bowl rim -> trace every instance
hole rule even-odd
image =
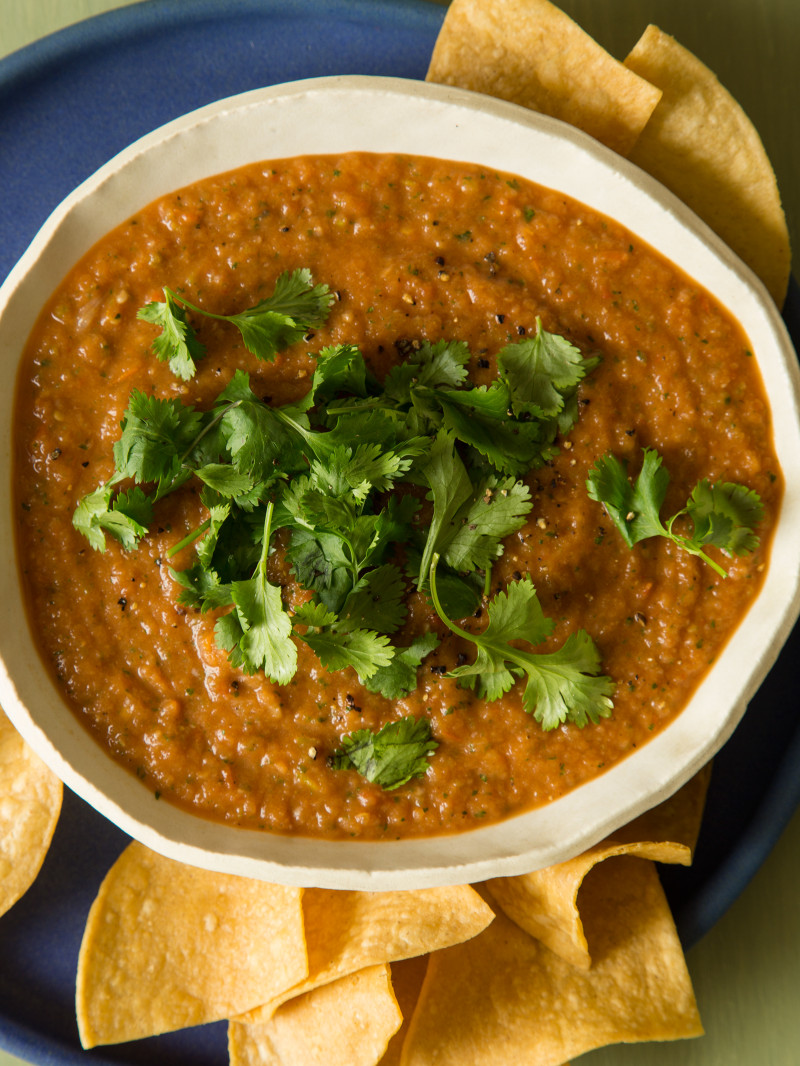
[[[786,492],[763,588],[717,662],[683,712],[644,747],[555,802],[495,824],[458,833],[397,841],[332,841],[277,835],[218,824],[156,800],[130,773],[105,754],[64,705],[27,632],[0,626],[0,702],[22,735],[68,786],[131,836],[164,855],[198,866],[290,884],[379,890],[474,882],[554,864],[576,854],[676,791],[722,746],[740,720],[748,701],[773,664],[800,611],[800,560],[788,534],[800,515],[800,421],[800,368],[782,318],[763,285],[720,239],[678,199],[634,165],[575,128],[507,102],[452,87],[398,78],[351,75],[305,79],[227,97],[176,119],[135,141],[78,186],[51,214],[0,289],[0,347],[4,364],[13,366],[31,327],[32,286],[49,293],[62,278],[65,249],[85,244],[66,261],[71,264],[104,233],[155,196],[146,191],[157,180],[165,193],[203,175],[231,170],[230,141],[261,121],[255,141],[237,150],[252,153],[252,160],[340,150],[395,151],[486,163],[557,188],[617,219],[624,204],[625,226],[660,250],[651,233],[665,233],[682,255],[665,254],[680,265],[689,260],[727,304],[765,339],[776,444],[785,473]],[[0,572],[0,594],[15,607],[21,602],[15,559]],[[262,154],[259,147],[279,136],[297,143],[341,145]],[[0,411],[6,469],[11,468],[10,399]],[[311,121],[313,114],[336,108],[337,122]],[[717,696],[710,707],[700,699],[714,677]],[[572,188],[586,189],[585,169],[593,174],[591,196],[574,194]],[[13,537],[11,517],[0,517],[0,536]],[[741,634],[756,619],[755,649]],[[187,176],[176,183],[161,174],[176,172],[176,159]],[[417,142],[446,151],[396,147]],[[89,224],[99,202],[104,223]],[[134,205],[129,198],[131,183],[143,198]],[[700,722],[705,732],[700,742],[690,729]],[[557,186],[536,175],[558,173]],[[523,168],[501,160],[526,159]]]

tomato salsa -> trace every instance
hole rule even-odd
[[[15,483],[19,561],[36,641],[74,713],[98,741],[158,796],[208,817],[249,828],[332,838],[391,839],[465,830],[547,803],[616,764],[678,715],[759,590],[783,487],[767,403],[754,354],[737,321],[702,288],[622,226],[557,192],[478,166],[410,156],[353,153],[272,161],[207,179],[152,202],[104,238],[73,268],[45,306],[26,350],[18,379]],[[190,546],[169,559],[170,550],[205,518],[198,491],[189,484],[158,503],[152,533],[132,552],[110,538],[105,552],[94,551],[71,524],[76,502],[113,474],[112,448],[133,388],[207,409],[237,369],[248,372],[253,390],[276,405],[303,399],[313,374],[313,353],[330,344],[356,344],[379,381],[421,341],[458,340],[470,346],[470,379],[479,387],[495,380],[497,353],[512,340],[536,333],[537,321],[601,362],[578,388],[578,420],[551,459],[527,477],[533,507],[492,570],[492,590],[529,574],[545,614],[556,623],[548,645],[559,646],[580,628],[588,631],[615,686],[612,716],[581,728],[570,723],[546,732],[523,707],[520,683],[499,700],[485,701],[447,674],[465,658],[463,643],[442,624],[424,593],[410,590],[404,632],[410,638],[433,629],[442,642],[419,666],[416,691],[392,701],[363,687],[353,669],[327,672],[305,644],[298,646],[298,671],[286,686],[234,668],[214,636],[215,615],[181,606],[171,568],[190,566]],[[664,511],[677,513],[698,481],[737,482],[758,493],[765,508],[755,552],[723,561],[727,578],[661,536],[628,547],[585,485],[592,463],[609,451],[638,470],[644,448],[657,449],[672,476]],[[210,312],[230,316],[266,297],[282,272],[306,268],[337,295],[326,322],[268,363],[255,361],[236,333],[212,318],[194,323],[208,352],[190,381],[179,380],[152,353],[154,327],[136,314],[169,287]],[[407,717],[427,718],[438,746],[425,774],[389,791],[329,762],[345,735]],[[269,575],[290,602],[297,591],[290,565],[279,549],[269,558]],[[487,620],[481,606],[461,627],[478,633]]]

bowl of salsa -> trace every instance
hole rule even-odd
[[[148,135],[103,167],[55,211],[3,287],[0,314],[6,381],[2,417],[10,506],[5,509],[0,701],[18,729],[71,788],[149,848],[197,865],[293,884],[374,889],[464,883],[545,866],[575,854],[671,794],[709,760],[732,732],[798,616],[798,366],[779,313],[762,284],[690,210],[643,172],[575,128],[501,101],[454,88],[387,78],[339,77],[292,83],[220,101]]]

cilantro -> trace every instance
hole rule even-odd
[[[105,550],[105,533],[110,533],[128,550],[135,548],[140,540],[147,532],[147,525],[152,519],[152,507],[150,501],[140,489],[134,488],[113,498],[114,488],[112,480],[82,498],[73,516],[73,526],[88,539],[92,547],[101,551]]]
[[[450,630],[465,635],[447,619],[465,617],[478,606],[506,537],[522,527],[531,508],[530,491],[521,478],[556,455],[556,436],[569,430],[577,416],[576,388],[595,363],[564,339],[544,331],[539,322],[536,336],[505,347],[497,356],[499,378],[477,389],[469,379],[470,350],[455,339],[399,343],[403,359],[379,384],[355,345],[336,344],[317,351],[309,390],[301,400],[278,407],[255,395],[247,373],[238,369],[206,411],[197,410],[179,400],[132,391],[113,450],[115,468],[111,478],[77,503],[72,523],[96,550],[105,550],[108,535],[130,551],[146,536],[161,498],[192,481],[206,512],[197,527],[184,533],[169,549],[170,558],[191,550],[188,566],[170,570],[182,605],[215,614],[215,638],[234,667],[248,673],[263,672],[277,684],[288,684],[296,673],[299,642],[311,649],[325,670],[352,669],[366,689],[394,701],[414,693],[420,664],[440,643],[432,632],[402,643],[412,582],[429,597]],[[477,662],[452,674],[492,700],[526,673],[525,705],[549,728],[566,719],[583,723],[609,712],[608,679],[598,677],[597,651],[584,633],[570,637],[560,652],[534,655],[514,646],[519,639],[537,644],[549,632],[529,581],[500,594],[489,604],[489,627],[479,638]],[[143,307],[139,317],[161,328],[152,350],[186,381],[204,352],[187,318],[191,311],[236,325],[249,352],[265,360],[324,320],[333,298],[326,285],[313,286],[308,270],[281,274],[271,296],[237,315],[212,315],[165,288],[165,301]],[[344,739],[333,765],[354,768],[389,789],[425,771],[434,748],[428,721],[408,718],[373,734],[365,730]],[[294,578],[307,595],[302,604],[288,611],[281,587],[268,580],[268,560],[278,531]]]
[[[562,648],[553,652],[532,653],[518,648],[512,641],[523,641],[534,646],[543,642],[552,633],[553,623],[544,616],[533,584],[529,576],[510,584],[507,591],[498,593],[489,603],[487,611],[489,622],[482,634],[471,634],[454,624],[443,611],[436,589],[436,571],[438,556],[434,555],[429,577],[433,603],[441,619],[454,633],[476,645],[477,655],[473,663],[456,668],[448,674],[489,702],[498,699],[513,686],[517,678],[528,675],[522,705],[548,731],[567,721],[582,726],[609,716],[613,708],[611,697],[615,686],[609,677],[599,676],[600,666],[599,653],[588,634],[582,630],[569,636]]]
[[[195,373],[196,362],[206,354],[204,346],[199,342],[194,331],[187,321],[186,310],[178,304],[176,295],[169,289],[165,287],[163,291],[165,298],[164,302],[151,302],[139,310],[137,318],[160,327],[161,332],[152,343],[152,349],[160,361],[168,362],[173,373],[184,380],[190,379]]]
[[[297,650],[291,639],[292,625],[282,603],[280,587],[268,582],[266,565],[268,556],[273,504],[266,507],[262,549],[255,575],[251,579],[233,582],[230,589],[235,611],[217,621],[216,634],[219,645],[230,653],[232,664],[251,674],[261,670],[276,683],[285,684],[294,676],[297,663]]]
[[[493,563],[502,553],[502,539],[521,528],[532,506],[529,490],[525,484],[512,478],[501,480],[491,476],[474,485],[456,450],[453,437],[445,431],[439,431],[431,448],[427,463],[421,468],[420,476],[430,487],[429,499],[433,501],[433,512],[420,563],[417,584],[419,588],[427,587],[427,579],[434,554],[441,556],[451,569],[458,572],[483,571],[488,573]]]
[[[433,516],[431,520],[420,567],[419,588],[429,572],[433,555],[454,532],[456,517],[462,507],[471,503],[474,490],[465,466],[455,450],[452,437],[445,433],[439,433],[431,448],[429,459],[421,474],[430,488],[430,497],[433,502]]]
[[[487,388],[482,387],[467,391],[442,390],[437,398],[443,409],[443,425],[463,444],[477,451],[493,469],[499,472],[520,476],[550,459],[558,452],[553,444],[559,428],[555,422],[523,417],[516,418],[510,408],[511,394],[505,385],[498,381]]]
[[[502,379],[509,388],[512,411],[517,415],[524,413],[544,418],[556,417],[563,409],[567,397],[584,377],[587,367],[580,350],[563,337],[548,332],[542,327],[541,318],[536,318],[537,331],[533,337],[506,347],[497,355],[497,363]]]
[[[395,650],[390,644],[389,637],[366,627],[370,619],[366,612],[359,612],[357,607],[349,609],[350,599],[358,600],[359,593],[347,598],[344,610],[340,616],[329,610],[323,603],[311,601],[301,606],[295,613],[295,623],[307,627],[305,632],[297,635],[313,650],[328,671],[337,671],[351,666],[362,678],[369,678],[380,668],[385,668],[391,663]],[[361,582],[362,587],[359,592],[363,592],[376,571]],[[390,629],[397,626],[389,624]]]
[[[389,666],[395,650],[389,646],[389,637],[375,632],[361,629],[351,629],[335,625],[326,627],[315,633],[307,633],[302,639],[311,647],[327,670],[337,671],[351,666],[361,677],[370,678],[378,668]]]
[[[378,693],[391,700],[403,699],[417,688],[417,670],[423,661],[440,643],[436,634],[428,632],[418,637],[407,647],[397,648],[391,661],[387,666],[378,668],[369,679],[361,679],[367,689],[373,692]]]
[[[342,747],[332,755],[331,764],[335,770],[356,770],[369,781],[391,791],[414,778],[424,776],[429,768],[428,759],[438,747],[438,743],[432,739],[430,725],[427,719],[408,717],[385,725],[377,734],[365,729],[342,737]]]
[[[183,460],[196,439],[202,423],[202,416],[191,407],[186,407],[178,399],[159,399],[133,389],[121,423],[122,432],[113,449],[117,473],[122,478],[132,478],[139,483],[158,482],[162,489],[160,496],[180,476]]]
[[[365,573],[355,585],[345,601],[341,611],[342,622],[353,628],[373,628],[385,633],[393,633],[404,623],[406,615],[405,596],[407,590],[402,574],[396,565],[384,564]]]
[[[710,484],[705,478],[696,485],[685,506],[664,523],[660,516],[670,478],[661,458],[654,449],[644,448],[641,470],[633,483],[628,477],[627,465],[609,453],[597,460],[589,471],[587,489],[590,498],[602,504],[629,547],[649,537],[664,536],[689,553],[700,558],[722,577],[727,572],[703,550],[709,546],[718,548],[729,555],[742,555],[754,551],[759,542],[754,530],[763,515],[763,506],[757,493],[735,483]],[[674,528],[685,516],[693,527],[690,534],[679,533]]]
[[[312,285],[310,271],[302,269],[289,274],[285,272],[277,279],[272,295],[246,310],[234,315],[219,315],[199,308],[165,286],[165,302],[152,302],[139,310],[137,317],[160,327],[162,331],[152,344],[153,351],[160,360],[168,362],[174,374],[185,381],[194,376],[197,361],[205,355],[205,350],[187,320],[187,309],[204,316],[231,323],[238,328],[246,348],[259,359],[271,361],[279,351],[300,340],[309,328],[320,325],[325,319],[334,297],[326,285]]]

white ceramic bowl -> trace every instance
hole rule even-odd
[[[286,883],[375,890],[470,882],[545,866],[575,854],[674,792],[718,750],[738,723],[750,698],[774,661],[800,609],[800,375],[792,346],[779,314],[759,280],[683,204],[638,169],[574,128],[500,101],[456,89],[397,79],[341,77],[309,80],[247,93],[203,108],[144,137],[89,178],[53,213],[0,291],[0,435],[5,492],[10,486],[12,404],[18,359],[46,295],[58,285],[67,268],[109,230],[156,197],[208,175],[263,159],[351,150],[397,151],[489,165],[559,190],[616,219],[698,279],[738,316],[755,349],[771,403],[777,449],[788,485],[765,583],[748,615],[685,710],[667,729],[611,770],[546,807],[458,835],[398,842],[328,842],[271,835],[216,824],[155,800],[150,792],[99,748],[66,707],[39,658],[24,617],[13,544],[13,510],[6,505],[0,514],[0,542],[7,547],[0,563],[0,702],[21,733],[68,786],[128,833],[159,852],[196,865]]]

